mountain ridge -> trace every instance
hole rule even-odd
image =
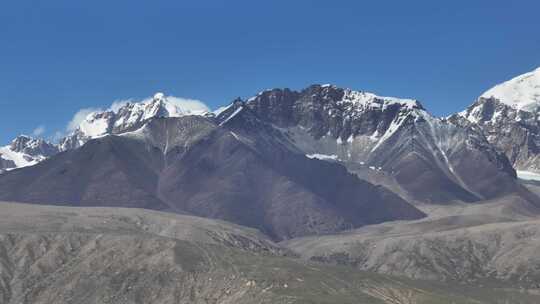
[[[286,138],[277,136],[279,131],[259,120],[250,110],[246,109],[222,124],[203,116],[188,116],[168,118],[153,118],[138,130],[120,135],[111,135],[91,140],[78,149],[62,152],[35,166],[11,171],[0,176],[0,197],[4,200],[82,206],[110,206],[147,208],[221,219],[259,229],[277,239],[291,238],[299,235],[327,233],[390,220],[421,218],[424,214],[390,191],[363,181],[340,165],[307,158],[287,142]]]
[[[129,134],[137,131],[153,118],[181,117],[193,115],[204,117],[223,125],[245,108],[252,110],[258,118],[274,126],[277,131],[272,136],[287,138],[291,147],[307,155],[328,155],[343,164],[351,170],[377,168],[393,179],[415,200],[445,203],[454,200],[474,201],[489,198],[512,190],[515,173],[508,161],[483,138],[475,129],[451,119],[434,118],[417,100],[391,97],[382,97],[372,93],[340,88],[333,85],[312,85],[300,91],[285,89],[266,90],[246,100],[238,99],[212,113],[201,108],[185,109],[174,104],[162,92],[139,103],[128,103],[107,111],[90,113],[75,131],[60,141],[58,150],[66,151],[78,148],[91,139],[111,135]],[[464,165],[463,153],[472,153],[482,160],[477,172],[468,172],[469,165]],[[412,184],[409,176],[416,174],[418,167],[423,173],[418,182]],[[431,192],[423,192],[424,184],[429,184]],[[484,177],[490,182],[483,182]]]
[[[525,171],[540,172],[540,68],[531,72],[518,76],[500,84],[487,91],[471,105],[461,112],[454,114],[453,117],[462,117],[482,131],[490,143],[505,154],[517,170]]]
[[[365,93],[329,86],[313,85],[299,92],[283,89],[265,91],[247,100],[244,105],[254,110],[258,116],[284,130],[299,149],[308,155],[324,155],[333,156],[343,163],[358,166],[379,168],[400,180],[402,184],[410,181],[410,175],[419,168],[427,173],[425,182],[434,181],[432,190],[438,191],[437,195],[430,197],[418,197],[418,199],[443,202],[455,199],[471,201],[493,197],[501,188],[489,188],[481,180],[467,177],[482,175],[494,184],[501,185],[505,183],[512,184],[515,177],[515,172],[503,155],[493,148],[480,132],[453,120],[435,118],[427,112],[419,102],[414,100],[386,99],[369,93],[367,100]],[[475,155],[485,163],[474,172],[469,172],[463,154]],[[421,183],[405,185],[410,192],[421,193]],[[407,164],[417,163],[412,167],[402,167]]]

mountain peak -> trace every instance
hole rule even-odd
[[[533,71],[517,76],[486,91],[471,106],[456,114],[463,117],[483,132],[490,143],[506,154],[511,163],[519,171],[540,172],[540,159],[538,151],[539,125],[538,115],[540,111],[540,67]]]
[[[150,119],[160,117],[179,117],[189,115],[204,115],[209,112],[205,105],[197,101],[167,96],[161,92],[157,92],[152,96],[138,102],[127,102],[106,111],[98,111],[91,113],[82,121],[77,129],[67,137],[62,140],[60,144],[61,150],[75,149],[91,139],[111,134],[119,134],[137,129]]]
[[[42,139],[38,139],[25,135],[19,135],[8,145],[0,148],[0,172],[14,168],[23,167],[35,164],[59,152],[56,146]]]
[[[520,75],[510,80],[497,85],[481,95],[481,97],[486,98],[492,97],[497,99],[501,102],[515,109],[530,112],[537,112],[540,108],[540,67],[533,71]]]
[[[417,109],[424,110],[423,106],[422,106],[418,100],[402,98],[380,96],[376,95],[376,94],[364,91],[357,91],[349,89],[344,90],[345,93],[343,99],[346,100],[363,105],[365,107],[385,107],[390,105],[397,104],[402,106],[410,110]]]
[[[18,145],[20,143],[25,143],[29,141],[33,140],[35,139],[29,136],[24,134],[20,134],[12,140],[11,144],[14,145]]]
[[[165,94],[161,92],[156,92],[158,93],[155,93],[153,97],[153,101],[161,101],[165,98]]]
[[[19,152],[29,145],[35,146],[44,141],[41,139],[35,139],[27,135],[21,134],[11,141],[10,146],[11,150]]]
[[[268,89],[260,92],[256,95],[248,99],[249,103],[262,99],[281,100],[293,99],[312,100],[307,96],[318,97],[312,101],[320,103],[325,103],[329,102],[339,104],[349,104],[359,109],[378,108],[384,109],[389,106],[393,105],[397,105],[410,110],[418,109],[419,110],[426,110],[419,101],[414,99],[393,97],[382,96],[366,91],[339,87],[333,84],[313,84],[300,91],[294,91],[287,88],[281,89]]]
[[[415,109],[424,110],[424,108],[419,101],[414,99],[393,97],[381,96],[371,92],[360,90],[355,90],[348,88],[341,88],[333,84],[324,84],[322,85],[316,84],[308,87],[305,91],[314,91],[335,100],[338,99],[338,103],[342,104],[347,103],[357,106],[362,109],[371,108],[385,108],[391,105],[399,105],[407,109],[411,110]]]

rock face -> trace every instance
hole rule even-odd
[[[31,166],[59,152],[57,146],[42,139],[35,139],[25,135],[21,135],[16,138],[8,145],[0,148],[0,172],[20,167]]]
[[[526,171],[539,172],[540,168],[540,161],[539,157],[540,149],[540,126],[538,122],[538,113],[522,111],[511,107],[494,98],[484,98],[482,97],[471,106],[459,114],[455,115],[466,118],[471,124],[475,125],[482,130],[489,141],[501,151],[503,151],[516,169]]]
[[[484,133],[489,141],[501,151],[503,151],[516,169],[527,171],[540,172],[540,125],[539,121],[540,99],[540,68],[532,72],[517,77],[494,87],[486,92],[472,105],[464,111],[453,116],[463,117],[472,124],[478,126]]]
[[[515,190],[515,173],[509,161],[488,142],[481,132],[456,120],[433,118],[418,101],[378,96],[370,93],[338,88],[330,85],[314,85],[300,92],[277,89],[262,92],[246,102],[245,106],[253,110],[258,116],[284,130],[298,149],[309,155],[326,157],[343,162],[352,172],[361,166],[383,171],[392,177],[416,200],[424,202],[445,203],[455,200],[472,201],[490,198]]]
[[[14,161],[10,159],[5,159],[0,157],[0,167],[3,169],[0,169],[0,173],[2,173],[7,170],[17,167]]]
[[[156,209],[222,219],[258,229],[279,240],[302,235],[328,233],[390,220],[421,218],[424,214],[390,191],[361,180],[338,164],[308,158],[296,149],[280,131],[261,121],[248,107],[229,114],[225,112],[216,119],[197,116],[152,119],[135,131],[125,133],[121,136],[107,136],[90,141],[78,149],[64,152],[34,166],[0,175],[0,199],[14,201],[82,206],[112,206]]]

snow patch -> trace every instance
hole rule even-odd
[[[353,104],[360,105],[366,108],[380,108],[384,111],[389,105],[398,104],[408,109],[421,108],[417,100],[409,99],[404,99],[393,97],[389,97],[379,96],[375,94],[369,92],[361,91],[356,91],[349,89],[345,89],[345,90],[342,102],[352,102]]]
[[[481,97],[488,98],[493,97],[510,106],[518,110],[533,112],[537,112],[540,107],[540,68],[539,68],[531,72],[523,74],[503,83],[499,84],[482,94]]]
[[[103,117],[98,118],[94,114],[90,114],[86,119],[82,121],[79,127],[81,132],[87,136],[94,138],[106,134],[109,126],[107,119]]]
[[[233,103],[229,104],[230,105],[220,107],[213,111],[213,113],[216,117],[220,115],[222,113],[228,109],[232,106],[233,106]]]
[[[372,148],[372,152],[376,150],[381,144],[387,140],[399,129],[406,119],[407,116],[398,115],[392,122],[385,132],[378,141],[376,145]],[[370,138],[375,139],[376,138],[376,134],[373,134]],[[376,132],[378,136],[378,131],[376,131]]]
[[[219,124],[221,126],[228,122],[231,119],[237,115],[243,108],[243,106],[238,107],[227,119],[226,119]]]
[[[517,170],[516,172],[519,179],[527,180],[540,181],[540,173],[537,173],[529,171],[523,171]]]
[[[5,147],[0,147],[0,157],[6,160],[14,161],[15,167],[19,168],[20,167],[24,167],[34,165],[45,158],[46,157],[35,159],[22,152],[17,152],[10,149],[10,146],[3,146]],[[6,170],[12,169],[16,169],[14,168],[9,168]]]
[[[164,95],[165,97],[164,93],[158,92],[154,95],[153,99],[158,101],[164,99]]]
[[[331,160],[335,161],[338,160],[338,156],[336,155],[332,155],[320,154],[314,153],[316,154],[306,154],[306,158],[307,157],[311,159],[327,160]]]

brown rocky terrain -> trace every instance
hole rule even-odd
[[[412,280],[360,271],[351,268],[302,261],[255,230],[215,220],[136,209],[43,206],[9,203],[0,203],[0,300],[5,304],[25,303],[219,303],[365,303],[370,304],[459,303],[537,303],[540,296],[495,284],[488,287],[461,286],[456,282],[442,284],[434,282]]]

